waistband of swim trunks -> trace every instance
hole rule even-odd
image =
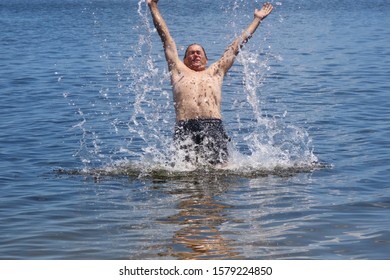
[[[221,119],[213,118],[198,118],[200,119],[195,119],[183,120],[177,121],[176,125],[181,125],[195,123],[222,123],[222,121]]]

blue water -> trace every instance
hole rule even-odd
[[[231,138],[232,162],[228,169],[220,173],[213,170],[194,171],[187,166],[173,165],[169,161],[174,115],[169,79],[160,40],[153,30],[150,16],[143,0],[100,1],[96,0],[0,0],[0,194],[0,259],[390,259],[390,79],[390,2],[386,0],[274,1],[275,9],[244,48],[225,80],[222,109],[225,126]],[[261,5],[260,1],[171,1],[160,0],[160,7],[181,54],[189,43],[198,42],[204,45],[210,61],[217,60],[232,39],[250,22],[254,8]],[[324,163],[320,167],[312,162]]]

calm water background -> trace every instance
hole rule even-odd
[[[214,259],[226,258],[261,259],[390,259],[390,97],[390,2],[386,0],[274,1],[275,9],[248,44],[225,80],[223,106],[224,122],[233,140],[234,160],[240,172],[248,166],[272,170],[277,164],[292,165],[317,158],[331,167],[285,176],[270,175],[257,177],[208,175],[174,178],[156,178],[148,176],[148,169],[161,161],[172,137],[174,114],[167,71],[158,35],[153,31],[150,16],[143,1],[131,0],[102,1],[94,0],[18,0],[8,1],[0,0],[0,157],[0,259]],[[186,45],[198,41],[206,47],[210,61],[217,60],[232,39],[250,22],[255,7],[262,4],[246,1],[161,1],[160,7],[182,54]],[[89,170],[95,167],[109,169],[113,164],[124,163],[144,163],[141,176],[60,175],[56,170]]]

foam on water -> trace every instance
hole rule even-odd
[[[152,174],[179,175],[183,172],[195,172],[199,170],[232,174],[264,174],[277,173],[281,170],[309,171],[319,166],[317,158],[314,154],[311,138],[305,129],[289,122],[286,116],[276,117],[263,114],[261,107],[260,89],[267,81],[267,74],[272,60],[282,60],[278,56],[272,53],[270,45],[264,50],[241,51],[236,62],[242,66],[242,91],[246,96],[246,102],[253,112],[253,121],[244,125],[238,108],[235,122],[237,126],[229,147],[230,153],[230,161],[227,166],[216,169],[207,165],[193,165],[183,160],[184,156],[174,156],[174,148],[172,142],[172,132],[174,124],[174,112],[169,83],[169,77],[165,65],[161,63],[162,56],[156,55],[154,49],[160,49],[153,40],[153,36],[158,36],[152,27],[151,19],[145,0],[138,0],[138,10],[139,24],[131,28],[138,34],[138,42],[131,47],[132,55],[123,59],[122,68],[116,71],[117,81],[116,88],[108,87],[100,90],[100,103],[94,102],[92,107],[86,110],[97,112],[87,114],[72,101],[68,102],[76,108],[81,121],[73,127],[82,131],[82,138],[80,142],[80,148],[75,154],[84,164],[83,173],[89,173],[94,170],[100,174],[122,174],[144,176]],[[238,15],[237,11],[245,2],[236,1],[232,9],[232,27]],[[110,64],[110,56],[102,54],[103,58]],[[69,98],[69,93],[65,93],[64,98]],[[127,112],[118,114],[118,109]],[[241,27],[237,27],[237,33],[241,32]],[[110,133],[104,127],[109,127]],[[233,102],[240,103],[240,99]],[[110,139],[107,134],[111,134]]]

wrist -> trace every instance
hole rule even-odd
[[[254,21],[258,21],[260,24],[264,18],[262,17],[254,16]]]

